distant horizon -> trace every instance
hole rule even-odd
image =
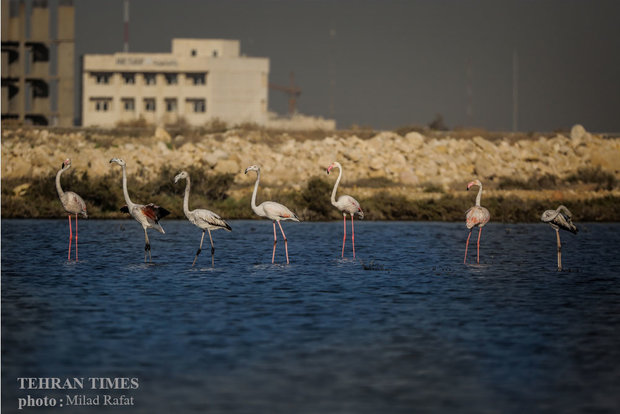
[[[620,132],[620,53],[620,26],[615,19],[620,13],[620,3],[611,1],[588,2],[553,0],[537,2],[479,0],[475,1],[412,2],[359,0],[332,2],[327,0],[265,1],[240,0],[234,2],[177,0],[130,0],[129,51],[139,53],[169,53],[172,38],[223,38],[241,40],[241,54],[270,58],[270,83],[287,84],[291,70],[302,93],[297,103],[300,114],[335,119],[338,129],[349,129],[355,125],[381,130],[392,130],[408,126],[427,126],[439,114],[449,129],[470,128],[510,132],[513,128],[513,53],[518,53],[518,132],[568,130],[575,124],[582,124],[588,131],[610,133]],[[83,54],[123,52],[123,0],[81,0],[76,3],[76,69]],[[269,90],[269,110],[285,116],[289,99],[283,92]]]

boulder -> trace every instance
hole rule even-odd
[[[156,140],[166,142],[166,143],[171,142],[171,137],[169,133],[163,128],[161,127],[157,127],[155,131],[155,136]]]
[[[240,170],[240,166],[236,161],[229,159],[224,159],[218,161],[214,169],[215,172],[224,174],[227,173],[237,174]]]
[[[586,140],[590,137],[586,130],[582,125],[578,124],[575,124],[571,129],[570,134],[571,140],[581,141]]]
[[[473,138],[473,140],[483,151],[489,153],[493,153],[495,152],[497,148],[494,144],[479,136],[477,136]]]

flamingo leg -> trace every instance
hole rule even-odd
[[[561,254],[561,245],[559,233],[559,229],[556,229],[557,243],[557,255],[558,271],[562,271]]]
[[[282,227],[279,221],[278,222],[278,226],[280,227],[281,233],[282,233],[285,244],[285,248],[287,264],[289,264],[288,250],[287,243],[287,239],[284,232],[283,231]]]
[[[479,227],[479,233],[477,243],[477,262],[479,265],[479,254],[480,240],[482,227]]]
[[[200,253],[202,249],[203,240],[204,240],[205,231],[203,229],[200,245],[197,251],[194,259],[192,264],[192,268],[194,266],[197,260],[198,256]]]
[[[272,256],[272,264],[274,264],[275,254],[275,252],[277,240],[276,232],[275,221],[273,221],[273,222],[274,240]]]
[[[351,214],[352,233],[352,238],[353,256],[354,260],[355,258],[355,249],[354,238],[355,240],[354,233],[354,225],[353,214]]]
[[[212,262],[212,267],[214,267],[214,250],[215,252],[214,244],[212,238],[211,233],[209,229],[207,229],[209,236],[211,244],[211,248]],[[204,231],[203,234],[204,236]]]
[[[344,223],[343,221],[344,227],[343,225],[344,231],[343,235],[342,250],[341,257],[344,258],[344,252],[346,237],[346,214],[343,214]]]
[[[144,227],[145,237],[145,258],[144,256],[145,263],[147,262],[146,257],[147,259],[147,253],[148,251],[149,261],[150,262],[152,261],[151,252],[151,248],[150,243],[149,241],[146,227]]]
[[[71,217],[70,213],[68,217],[69,219],[69,231],[70,229],[69,238],[69,242],[68,257],[68,261],[70,261],[70,257],[72,240],[72,224]]]
[[[468,248],[468,244],[471,236],[472,231],[471,228],[467,239],[466,246],[464,261],[463,263],[465,264],[466,262]]]
[[[76,233],[75,238],[75,260],[78,261],[78,216],[76,213],[75,220]]]

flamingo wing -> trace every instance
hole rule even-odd
[[[474,206],[466,211],[466,225],[468,229],[478,226],[482,227],[489,221],[490,217],[490,213],[486,208],[478,206]]]
[[[156,205],[152,203],[148,203],[150,204],[145,205],[140,208],[143,215],[157,223],[161,219],[166,216],[170,214],[170,212],[164,208]]]
[[[357,214],[360,218],[364,218],[364,213],[359,202],[351,196],[347,195],[344,195],[339,197],[337,204],[337,207],[342,211],[344,211],[350,214]]]
[[[269,201],[261,204],[264,212],[266,213],[267,217],[273,220],[288,220],[299,221],[299,218],[289,209],[285,206],[279,203]]]
[[[231,226],[217,214],[209,210],[203,209],[194,210],[194,216],[196,219],[196,225],[201,228],[204,226],[211,226],[217,228],[222,228],[228,231],[232,231]]]
[[[575,234],[578,232],[577,227],[573,224],[570,216],[560,211],[554,210],[548,210],[543,213],[541,219],[542,221],[556,226],[563,229],[571,232]]]

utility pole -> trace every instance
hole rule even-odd
[[[124,0],[124,46],[123,50],[125,54],[129,52],[129,0]]]
[[[518,54],[515,48],[513,52],[513,105],[512,124],[512,128],[513,132],[517,132],[518,128]]]

